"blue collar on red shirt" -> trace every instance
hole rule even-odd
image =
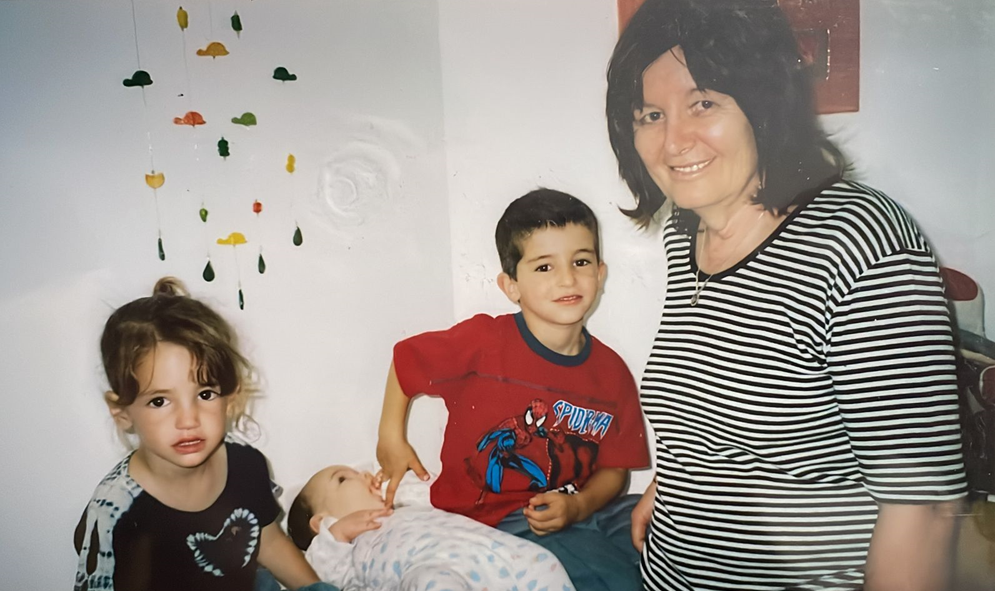
[[[578,366],[585,362],[591,353],[591,338],[586,328],[582,327],[582,334],[584,338],[584,344],[580,352],[575,355],[564,355],[550,349],[540,342],[530,330],[521,311],[513,316],[522,337],[531,350],[543,358],[557,365],[568,367]]]

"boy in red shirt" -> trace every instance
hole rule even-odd
[[[521,313],[495,317],[479,314],[447,330],[420,334],[397,343],[386,387],[377,454],[387,486],[388,507],[403,473],[410,469],[424,479],[428,475],[406,438],[406,418],[411,397],[420,394],[440,396],[450,411],[441,454],[442,471],[430,490],[434,507],[458,513],[540,543],[558,556],[578,589],[640,589],[639,558],[630,538],[630,513],[637,496],[619,497],[627,482],[629,470],[649,464],[645,432],[634,380],[620,356],[585,331],[584,318],[598,297],[607,268],[600,258],[597,219],[582,201],[559,191],[539,188],[512,202],[497,225],[496,241],[503,268],[497,283],[509,299],[521,306]]]

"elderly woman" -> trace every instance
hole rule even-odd
[[[633,540],[643,551],[642,568],[645,588],[673,590],[726,589],[944,589],[957,500],[965,494],[951,331],[936,262],[919,230],[900,207],[879,191],[846,179],[842,156],[821,131],[815,117],[809,75],[802,66],[790,28],[774,0],[648,0],[621,36],[609,65],[607,107],[609,133],[621,174],[636,197],[636,208],[624,212],[644,226],[667,204],[663,240],[668,259],[668,284],[662,320],[643,378],[641,401],[655,432],[656,478],[633,513]]]

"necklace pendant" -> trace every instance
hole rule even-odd
[[[694,307],[695,306],[696,306],[699,300],[699,297],[700,291],[695,291],[692,295],[690,301],[690,306]]]

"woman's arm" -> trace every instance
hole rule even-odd
[[[261,565],[271,571],[276,579],[287,588],[295,589],[318,582],[319,579],[300,551],[281,530],[278,523],[273,522],[264,527],[261,534],[259,556],[258,560]]]
[[[953,546],[957,527],[957,516],[961,505],[960,501],[910,505],[881,503],[878,517],[871,540],[865,571],[865,591],[944,591],[948,589]]]
[[[631,533],[633,546],[640,552],[642,551],[647,529],[652,518],[656,489],[656,480],[650,482],[646,490],[632,512],[631,519]]]

